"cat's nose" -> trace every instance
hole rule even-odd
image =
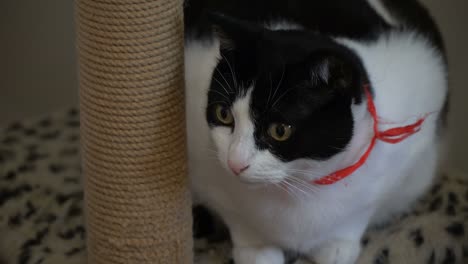
[[[230,160],[228,161],[228,165],[232,172],[236,175],[238,175],[249,168],[249,165],[244,163],[240,163],[234,162]]]

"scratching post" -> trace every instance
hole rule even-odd
[[[82,145],[87,231],[88,263],[131,264],[158,263],[179,264],[192,263],[191,208],[189,192],[187,188],[183,75],[183,0],[77,0],[76,10],[79,58],[81,125]]]

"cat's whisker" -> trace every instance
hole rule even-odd
[[[341,151],[345,150],[345,148],[342,148],[334,146],[328,145],[328,147],[329,147],[336,150]]]
[[[273,89],[272,78],[271,73],[269,76],[270,86],[269,93],[266,105],[268,106],[270,101],[271,93]]]
[[[314,191],[318,191],[320,188],[312,183],[312,182],[295,177],[290,177],[286,178],[289,179],[291,181],[301,185],[302,186],[310,190]]]
[[[272,108],[274,108],[277,103],[279,103],[282,98],[289,92],[296,88],[297,87],[292,87],[288,89],[287,89],[284,93],[280,95],[274,103],[273,102]]]
[[[217,78],[213,76],[213,78],[224,90],[227,94],[231,94],[230,93],[226,88]]]
[[[281,85],[284,77],[285,71],[285,67],[283,64],[283,68],[282,75],[274,92],[272,98],[274,99],[276,94],[279,89],[279,88]],[[275,106],[270,107],[272,108]]]
[[[236,88],[237,90],[238,88],[237,81],[237,77],[236,79],[235,73],[232,66],[231,65],[228,59],[220,52],[220,54],[226,61],[231,72],[232,77],[234,85]]]
[[[225,95],[218,91],[214,90],[210,90],[210,92],[212,92],[216,93],[220,95],[229,101],[231,100]]]
[[[283,182],[274,185],[278,186],[281,190],[285,191],[287,195],[296,200],[299,200],[299,196],[292,190],[289,188],[295,188],[291,184],[283,181]]]
[[[303,186],[297,185],[298,184],[292,182],[288,182],[292,187],[295,192],[303,198],[300,200],[304,201],[304,199],[310,199],[314,194],[314,192],[311,192],[311,191],[304,188],[301,187]]]
[[[218,158],[219,152],[218,150],[209,148],[206,148],[207,153],[208,151],[207,155],[209,155],[209,156]]]
[[[288,185],[288,188],[294,193],[297,198],[298,201],[303,201],[305,197],[306,198],[309,198],[312,194],[312,193],[305,189],[303,189],[299,186],[298,186],[294,183],[287,180],[283,182]]]
[[[306,176],[313,176],[313,177],[317,176],[321,176],[322,174],[322,173],[315,171],[298,170],[292,169],[288,169],[285,171],[289,173],[293,172],[291,173],[296,173]]]
[[[218,104],[226,104],[227,106],[228,102],[226,101],[213,101],[215,102],[211,102],[211,103],[207,105],[210,106]]]
[[[296,173],[304,176],[308,176],[317,177],[323,176],[327,173],[323,173],[319,171],[309,171],[303,170],[289,169],[284,170],[289,173]]]
[[[304,195],[307,196],[309,196],[309,193],[308,193],[304,190],[300,188],[294,184],[290,182],[286,179],[287,180],[283,181],[288,187],[292,189],[291,191],[297,190],[298,191]],[[296,197],[299,199],[299,196]]]
[[[218,150],[210,148],[205,148],[209,151],[211,151],[216,153],[220,152]]]
[[[216,67],[216,70],[223,79],[232,92],[234,92],[234,91],[225,77],[219,69],[220,68]]]
[[[309,165],[309,167],[317,169],[319,169],[323,167],[323,163],[318,162],[311,160],[305,160],[305,163]]]

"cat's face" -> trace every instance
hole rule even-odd
[[[231,48],[222,50],[220,62],[214,71],[211,86],[208,93],[208,101],[206,116],[218,153],[219,160],[226,169],[246,182],[276,183],[281,182],[289,176],[299,174],[345,150],[353,135],[353,118],[351,105],[360,99],[359,83],[361,78],[352,65],[353,61],[344,59],[341,51],[336,53],[330,39],[319,45],[325,48],[316,48],[309,44],[314,41],[309,33],[293,32],[277,32],[265,31],[263,36],[254,41],[234,39]]]

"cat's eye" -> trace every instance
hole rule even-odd
[[[268,133],[274,140],[279,141],[284,141],[288,140],[291,136],[292,132],[292,126],[285,124],[278,123],[274,123],[272,124],[271,124],[268,130]]]
[[[218,121],[225,125],[232,125],[234,122],[234,118],[229,108],[226,107],[222,105],[217,105],[215,109],[215,114]]]

